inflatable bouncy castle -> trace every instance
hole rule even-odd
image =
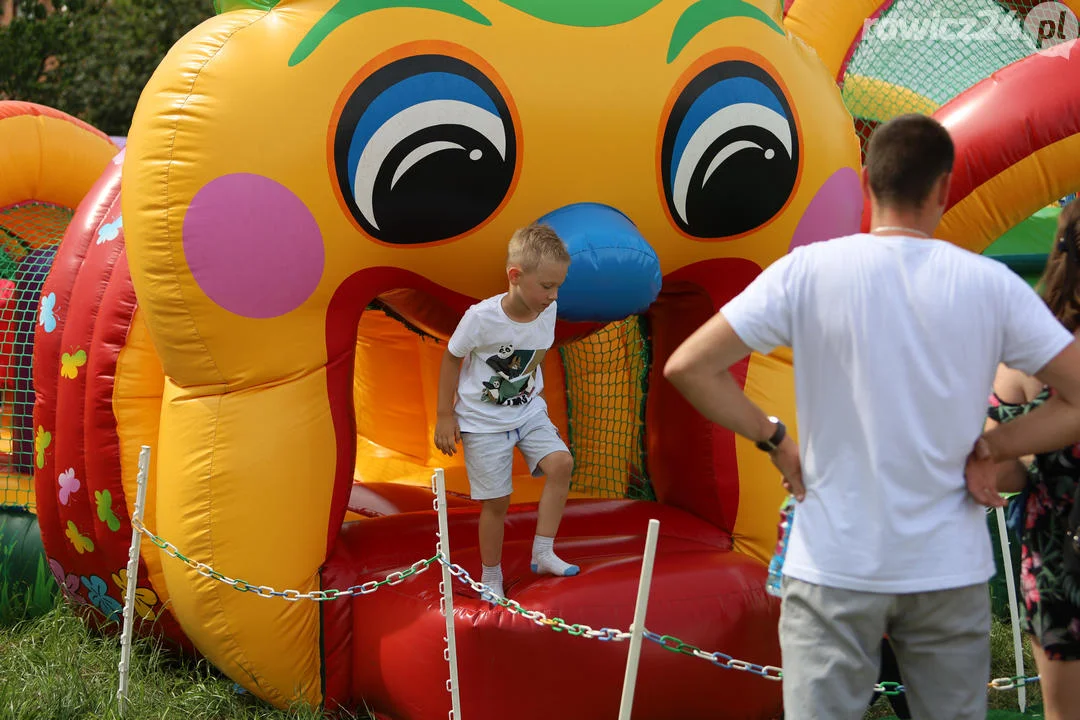
[[[445,466],[451,491],[450,540],[455,563],[477,572],[476,517],[459,460],[437,457],[431,441],[438,358],[460,315],[471,303],[505,289],[505,245],[514,228],[543,219],[565,238],[574,261],[559,301],[558,349],[545,362],[546,396],[577,458],[572,498],[560,531],[560,548],[583,569],[575,579],[531,575],[526,546],[534,530],[537,483],[521,477],[508,525],[504,565],[508,596],[526,608],[597,628],[630,626],[647,520],[661,520],[649,626],[758,664],[777,664],[777,604],[763,590],[782,490],[766,455],[705,422],[661,377],[663,362],[679,342],[769,263],[795,246],[857,229],[861,207],[858,144],[838,91],[809,47],[784,32],[780,4],[671,1],[610,6],[533,2],[334,3],[322,2],[232,2],[174,46],[143,93],[123,154],[91,191],[59,249],[45,288],[51,327],[36,342],[38,491],[46,551],[68,590],[108,617],[119,613],[138,447],[154,447],[146,525],[186,557],[228,577],[287,593],[285,598],[242,592],[144,544],[136,610],[169,636],[190,644],[243,686],[276,704],[366,705],[393,718],[431,718],[449,708],[436,572],[366,595],[321,602],[286,599],[375,581],[433,554],[436,524],[428,484],[432,467]],[[463,714],[494,702],[519,718],[612,716],[617,710],[627,646],[557,633],[483,601],[461,585],[454,606]],[[770,717],[780,712],[779,686],[746,673],[726,672],[650,645],[643,653],[635,713],[644,718],[711,716]],[[769,411],[794,419],[789,356],[743,362],[738,378]]]
[[[428,478],[441,466],[448,483],[451,560],[476,574],[476,514],[460,458],[440,456],[432,444],[438,365],[448,337],[468,305],[505,289],[505,244],[515,228],[540,219],[559,230],[574,258],[559,300],[558,348],[544,359],[545,399],[576,459],[572,495],[559,534],[560,553],[583,568],[576,578],[534,576],[527,566],[540,484],[518,465],[503,562],[509,599],[579,628],[629,628],[648,519],[661,521],[647,625],[654,631],[758,665],[778,665],[777,604],[763,589],[782,490],[768,458],[749,443],[705,422],[662,377],[663,363],[678,344],[772,261],[795,247],[858,230],[864,207],[859,184],[860,136],[838,76],[857,46],[870,3],[811,11],[811,1],[740,0],[647,0],[606,4],[526,0],[220,0],[217,13],[173,47],[143,93],[124,151],[109,145],[82,198],[65,234],[34,287],[33,418],[10,431],[30,461],[47,562],[64,593],[98,623],[117,619],[122,607],[140,445],[154,448],[144,522],[156,539],[143,544],[135,605],[141,628],[206,657],[239,684],[273,704],[369,709],[395,720],[441,717],[450,709],[437,572],[410,573],[434,553],[436,520]],[[1013,63],[983,87],[928,111],[942,114],[958,139],[963,177],[950,212],[968,224],[949,238],[981,252],[997,233],[1080,184],[1046,149],[1075,143],[1076,93],[1057,96],[1024,133],[1009,115],[1010,145],[977,119],[1036,79],[1051,88],[1080,79],[1075,43]],[[471,719],[492,705],[519,719],[615,717],[627,646],[557,631],[484,601],[463,584],[453,589],[462,713]],[[779,685],[646,643],[638,673],[635,718],[772,718],[781,712]],[[789,352],[743,361],[734,373],[757,403],[796,427]],[[1040,184],[990,226],[973,211],[1023,165]],[[407,572],[411,578],[368,594],[334,594]],[[32,188],[5,201],[24,204],[42,194]]]
[[[0,104],[0,617],[19,616],[28,609],[38,610],[51,607],[55,588],[42,548],[33,489],[36,456],[33,427],[34,387],[32,380],[32,356],[42,286],[59,243],[76,208],[119,149],[103,133],[62,112],[23,102],[4,102]]]

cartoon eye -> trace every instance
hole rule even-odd
[[[692,79],[675,101],[665,128],[661,149],[662,182],[670,214],[680,229],[693,237],[716,239],[742,234],[764,224],[783,208],[795,187],[799,164],[799,138],[792,111],[779,84],[764,70],[746,61],[727,61],[710,66]]]
[[[384,242],[407,245],[439,241],[462,234],[480,225],[500,207],[513,181],[517,159],[517,143],[511,110],[494,83],[476,67],[459,59],[442,55],[419,55],[395,61],[365,78],[351,93],[340,114],[334,131],[334,165],[339,188],[353,217],[370,236]]]

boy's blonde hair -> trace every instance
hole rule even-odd
[[[510,239],[508,249],[507,266],[516,266],[527,273],[533,271],[544,261],[551,261],[569,264],[571,258],[565,243],[551,227],[541,224],[531,224],[516,231]]]

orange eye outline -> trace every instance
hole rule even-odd
[[[336,200],[344,216],[357,231],[374,244],[395,249],[431,248],[455,242],[467,236],[478,232],[498,217],[514,194],[521,175],[524,141],[520,114],[507,85],[491,64],[475,52],[452,42],[439,40],[420,40],[399,45],[381,53],[366,63],[352,76],[339,95],[331,113],[327,136],[327,167]],[[377,72],[401,60],[424,55],[445,56],[467,64],[485,77],[499,93],[509,113],[515,147],[515,163],[510,182],[500,202],[482,222],[454,236],[424,243],[393,243],[372,236],[355,217],[338,181],[335,154],[335,144],[341,118],[347,104],[361,84]]]
[[[680,75],[664,104],[658,129],[655,152],[656,163],[655,172],[659,201],[669,225],[681,236],[692,241],[713,243],[734,241],[762,231],[785,214],[797,194],[801,181],[806,159],[803,141],[803,132],[798,111],[789,89],[775,66],[759,53],[740,47],[725,47],[707,53],[690,64]],[[690,234],[683,229],[673,216],[664,179],[664,163],[663,154],[664,140],[675,105],[690,84],[709,68],[730,61],[740,61],[754,65],[771,79],[783,94],[795,129],[795,141],[799,149],[796,173],[791,190],[782,206],[767,220],[741,233],[719,237],[701,237]]]

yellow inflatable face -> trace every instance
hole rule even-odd
[[[730,0],[588,3],[565,0],[377,0],[363,3],[280,2],[269,14],[240,1],[175,50],[149,88],[132,133],[154,131],[175,157],[191,159],[169,171],[169,196],[183,240],[178,289],[189,307],[207,305],[206,318],[219,313],[266,320],[325,306],[346,278],[365,267],[405,268],[450,291],[475,299],[505,290],[505,245],[514,229],[565,205],[586,200],[624,212],[656,251],[663,275],[706,258],[742,257],[764,266],[795,245],[846,228],[858,205],[856,139],[838,93],[809,50],[782,30],[778,2]],[[157,78],[171,83],[170,66],[187,77],[191,93],[177,122],[139,120],[175,101],[176,89],[154,100]],[[129,154],[129,167],[155,158]],[[233,325],[220,315],[213,327]]]

